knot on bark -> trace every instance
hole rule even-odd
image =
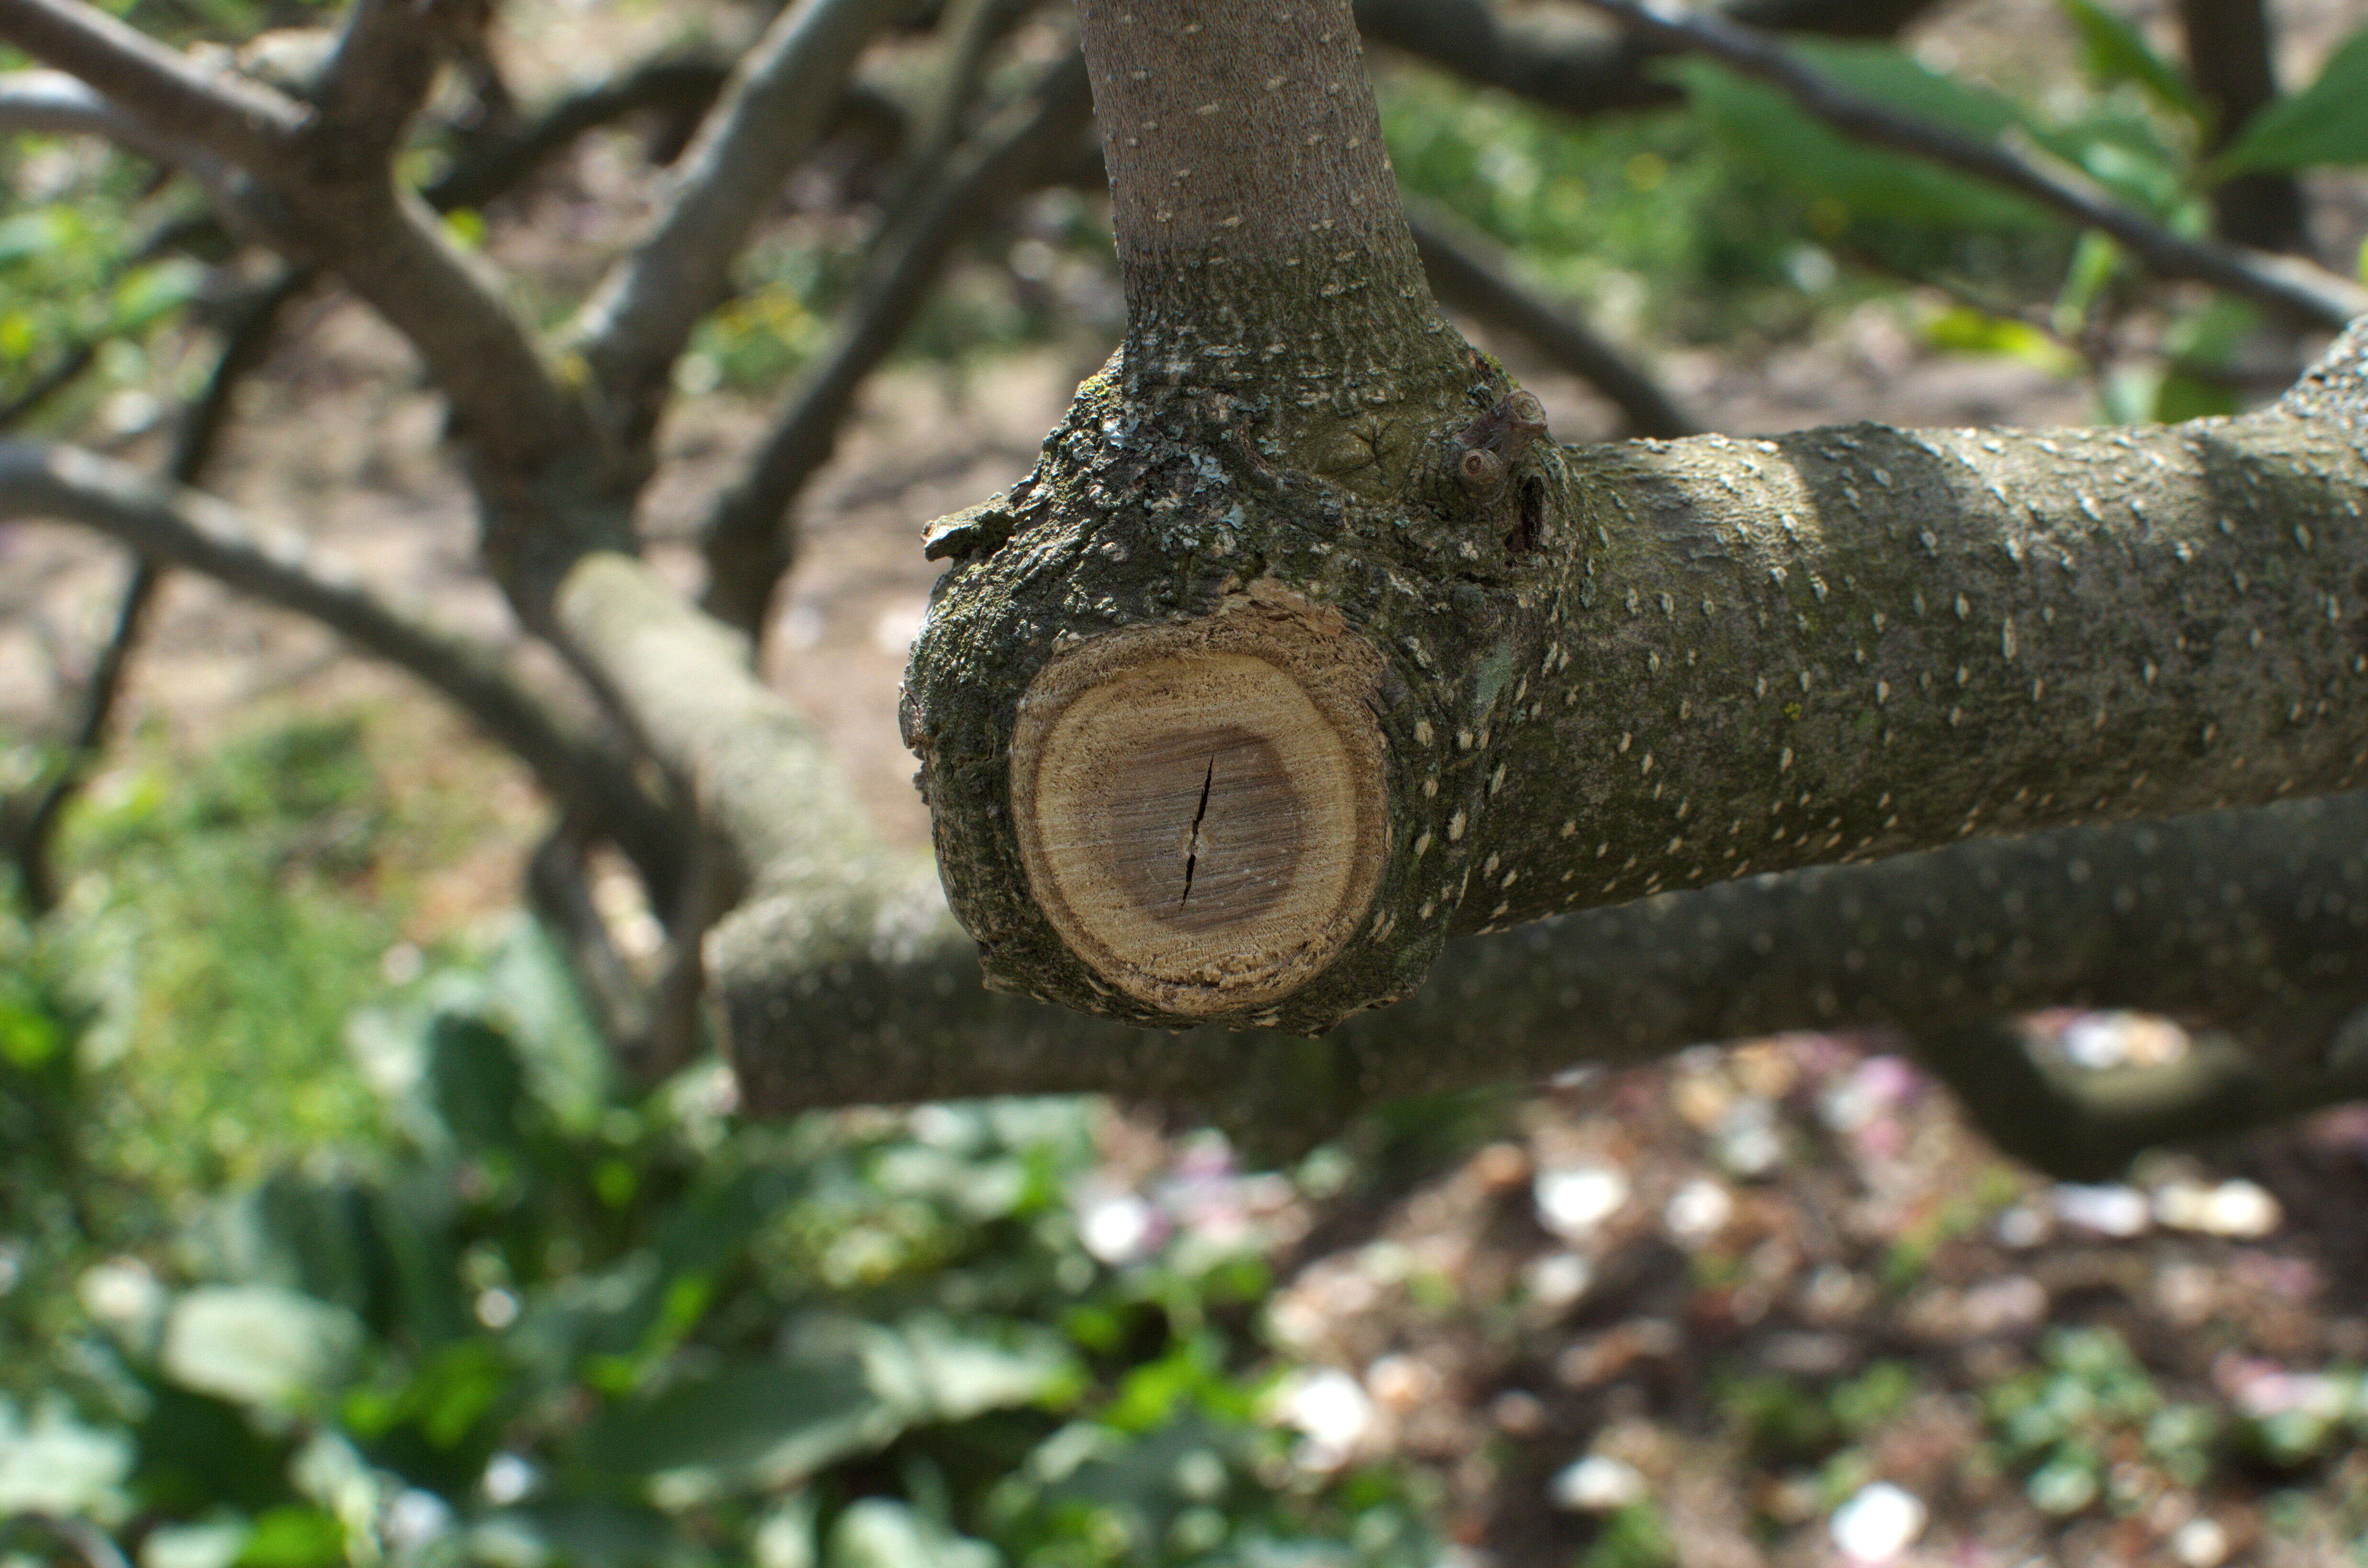
[[[1549,432],[1541,401],[1526,390],[1515,390],[1451,437],[1453,476],[1465,491],[1476,497],[1493,494],[1533,442]]]

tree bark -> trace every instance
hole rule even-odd
[[[1195,1107],[1275,1144],[1319,1141],[1364,1106],[1395,1096],[1539,1080],[1578,1063],[1634,1063],[1694,1044],[1793,1029],[1884,1028],[1901,1032],[2009,1150],[2051,1171],[2094,1175],[2151,1144],[2258,1124],[2368,1092],[2368,1060],[2352,1020],[2368,999],[2368,799],[2357,795],[2142,824],[1975,841],[1884,862],[1757,877],[1454,941],[1423,989],[1395,1007],[1355,1018],[1315,1042],[1271,1031],[1153,1032],[980,987],[970,941],[923,892],[845,920],[797,898],[752,899],[709,942],[729,1048],[749,1110],[780,1115],[814,1107],[1003,1094],[1096,1091]],[[2012,1014],[2057,1006],[2146,1008],[2226,1034],[2226,1043],[2180,1074],[2059,1087],[2028,1063],[2005,1024]],[[852,840],[847,863],[881,865]]]
[[[2351,564],[2368,546],[2368,451],[2360,423],[2368,323],[2343,340],[2305,388],[2262,414],[2160,430],[1910,433],[1862,426],[1752,442],[1711,438],[1579,449],[1539,440],[1534,402],[1439,321],[1405,232],[1341,0],[1255,16],[1209,1],[1129,11],[1104,0],[1081,11],[1111,172],[1131,319],[1126,342],[1012,493],[939,527],[932,549],[955,558],[913,657],[906,706],[949,896],[1001,984],[1143,1024],[1212,1022],[1315,1031],[1413,992],[1449,937],[1759,871],[1927,849],[1964,835],[2186,812],[2353,787],[2368,762],[2368,629]],[[1377,751],[1347,812],[1325,809],[1337,770],[1277,771],[1275,729],[1219,713],[1245,656],[1295,679],[1349,755]],[[1183,894],[1231,863],[1247,878],[1231,947]]]

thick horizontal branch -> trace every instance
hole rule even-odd
[[[7,438],[0,441],[0,519],[56,519],[105,532],[155,564],[194,571],[255,598],[315,620],[369,653],[408,672],[454,704],[521,759],[555,797],[580,804],[642,866],[664,867],[679,853],[673,823],[632,779],[629,765],[589,738],[570,734],[543,703],[501,671],[495,655],[452,634],[435,630],[388,605],[299,537],[254,529],[232,508],[208,495],[148,478],[123,464],[69,448]]]
[[[2051,1169],[2094,1170],[2154,1143],[2256,1124],[2368,1092],[2368,1054],[2351,1051],[2342,1026],[2368,999],[2368,798],[2353,796],[2168,822],[1971,843],[1870,866],[1825,868],[1754,879],[1458,941],[1413,998],[1311,1041],[1267,1032],[1147,1032],[980,987],[973,945],[934,902],[880,906],[851,929],[790,896],[754,899],[710,937],[710,960],[746,1104],[758,1113],[1010,1093],[1096,1091],[1212,1108],[1234,1122],[1320,1137],[1360,1107],[1395,1096],[1539,1080],[1577,1064],[1635,1062],[1700,1043],[1804,1028],[1882,1028],[1904,1032],[2016,1153]],[[2199,1096],[2157,1096],[2081,1147],[2044,1145],[2062,1120],[2009,1033],[1983,1021],[2053,1006],[2148,1008],[2229,1033],[2244,1057]]]
[[[1967,1031],[1967,1022],[2057,1005],[2146,1007],[2225,1031],[2247,1060],[2213,1081],[2209,1113],[2161,1095],[2062,1152],[2067,1169],[2162,1137],[2191,1136],[2368,1092],[2368,1061],[2345,1026],[2368,997],[2368,796],[1968,844],[1877,864],[1764,876],[1458,941],[1429,983],[1404,1005],[1353,1019],[1319,1041],[1265,1032],[1150,1032],[983,987],[973,944],[951,917],[926,858],[884,850],[833,769],[817,734],[748,673],[741,642],[690,608],[636,561],[609,555],[581,564],[560,601],[566,628],[739,852],[751,892],[707,940],[717,1012],[749,1108],[759,1113],[997,1094],[1099,1091],[1192,1105],[1284,1141],[1318,1137],[1379,1097],[1539,1078],[1583,1062],[1631,1062],[1695,1043],[1798,1028],[1884,1027],[1907,1033],[1951,1079],[2025,1070]],[[1983,1108],[2026,1129],[2066,1123],[2062,1099],[1992,1095]]]
[[[0,0],[0,40],[76,77],[168,141],[192,142],[257,174],[277,167],[304,119],[302,108],[266,87],[226,72],[210,72],[95,7],[74,0]]]
[[[1763,871],[1926,850],[1976,833],[2023,832],[2355,789],[2368,777],[2368,597],[2353,569],[2368,550],[2367,317],[2292,397],[2247,418],[2127,430],[1906,432],[1867,425],[1741,443],[1717,437],[1569,449],[1547,440],[1543,407],[1436,320],[1385,169],[1317,154],[1363,143],[1373,119],[1362,76],[1342,68],[1346,0],[1315,0],[1275,29],[1214,0],[1180,0],[1151,28],[1103,3],[1080,6],[1127,273],[1130,332],[1114,369],[1086,383],[1026,481],[931,531],[957,564],[939,584],[907,674],[906,738],[919,756],[949,900],[1001,985],[1136,1023],[1321,1029],[1413,993],[1449,937]]]
[[[1656,381],[1578,319],[1516,280],[1488,242],[1436,205],[1409,198],[1408,220],[1434,295],[1446,306],[1522,338],[1553,363],[1587,382],[1622,412],[1627,436],[1677,437],[1699,433],[1701,428]]]
[[[829,457],[863,381],[896,346],[964,236],[995,207],[1053,176],[1089,124],[1090,102],[1082,61],[1073,55],[1052,68],[1035,94],[983,131],[941,169],[930,170],[882,236],[860,290],[842,310],[825,350],[795,384],[784,409],[739,480],[720,496],[702,533],[709,576],[703,606],[726,622],[754,634],[795,552],[788,516],[796,495]]]
[[[2368,551],[2367,320],[2284,402],[2247,418],[2128,430],[1904,432],[1866,425],[1740,443],[1721,437],[1573,449],[1538,440],[1536,403],[1475,369],[1468,425],[1371,423],[1373,446],[1409,454],[1400,499],[1383,502],[1283,469],[1283,449],[1219,403],[1161,402],[1156,422],[1106,379],[1089,383],[1034,474],[964,540],[916,649],[908,686],[946,882],[994,973],[1045,998],[1145,1021],[1224,1021],[1315,1029],[1413,989],[1447,936],[1760,871],[1928,849],[1965,835],[2190,812],[2355,788],[2368,776],[2368,602],[2354,570]]]
[[[684,161],[670,200],[649,233],[631,251],[585,308],[575,335],[609,399],[620,408],[639,411],[654,396],[697,322],[723,298],[732,267],[791,169],[807,153],[839,99],[840,87],[862,48],[902,7],[905,0],[802,0],[786,10],[739,66]]]
[[[2002,143],[1990,142],[1899,112],[1846,89],[1764,35],[1713,15],[1679,15],[1655,10],[1635,0],[1585,0],[1645,38],[1699,52],[1782,90],[1809,113],[1854,139],[1926,158],[2021,194],[2115,240],[2148,268],[2161,276],[2198,280],[2254,300],[2308,325],[2336,330],[2368,311],[2368,290],[2303,260],[2178,233],[2086,186],[2058,175]]]

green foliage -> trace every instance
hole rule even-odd
[[[1677,112],[1576,124],[1495,93],[1477,92],[1427,72],[1400,66],[1377,73],[1383,127],[1401,184],[1446,206],[1517,252],[1523,268],[1554,290],[1591,300],[1598,313],[1638,313],[1668,330],[1704,338],[1782,316],[1798,290],[1789,269],[1807,225],[1802,204],[1730,153],[1701,119]]]
[[[2061,7],[2079,39],[2083,71],[2095,85],[2109,88],[2127,82],[2140,87],[2164,110],[2200,123],[2209,112],[2182,69],[2158,55],[2133,23],[2098,0],[2060,0]]]
[[[1262,1415],[1265,1355],[1239,1326],[1268,1283],[1248,1231],[1190,1221],[1110,1263],[1085,1249],[1078,1217],[1099,1167],[1092,1102],[1049,1099],[812,1118],[785,1127],[735,1121],[720,1066],[702,1066],[650,1097],[625,1095],[587,1044],[554,956],[529,926],[390,994],[353,972],[324,994],[222,995],[222,977],[174,959],[165,918],[211,918],[217,970],[238,971],[243,947],[274,942],[353,966],[389,933],[356,916],[396,815],[379,793],[354,724],[281,726],[225,748],[171,791],[137,768],[110,782],[76,827],[77,903],[51,935],[9,928],[0,1110],[28,1135],[0,1145],[9,1275],[0,1289],[0,1513],[28,1508],[142,1531],[143,1560],[174,1568],[309,1568],[334,1563],[808,1563],[837,1568],[1243,1561],[1281,1556],[1411,1566],[1433,1555],[1415,1502],[1391,1476],[1303,1473]],[[287,1134],[312,1115],[246,1071],[157,1062],[148,1039],[108,1044],[125,1009],[143,1038],[177,1018],[193,1056],[229,1040],[290,1067],[308,1051],[316,1093],[340,1074],[372,1104],[299,1147]],[[165,1161],[121,1125],[152,1065],[179,1075],[177,1092],[279,1119],[217,1160]],[[1178,1172],[1179,1215],[1226,1204],[1239,1177],[1210,1144]],[[132,887],[151,921],[120,948],[102,940]],[[124,960],[115,995],[81,964]]]
[[[1670,1568],[1678,1560],[1668,1525],[1658,1506],[1648,1501],[1631,1505],[1610,1516],[1599,1536],[1579,1557],[1579,1568]]]
[[[2118,1334],[2107,1327],[2051,1328],[2041,1343],[2041,1366],[1994,1386],[1986,1396],[1987,1413],[2005,1461],[2025,1473],[2025,1490],[2034,1506],[2057,1517],[2081,1513],[2100,1502],[2123,1513],[2148,1496],[2149,1468],[2184,1487],[2195,1486],[2212,1468],[2220,1421],[2208,1407],[2169,1401]]]
[[[2368,163],[2368,28],[2361,29],[2338,47],[2310,86],[2268,106],[2253,117],[2210,166],[2214,179],[2250,170],[2294,170],[2316,165],[2352,165]]]

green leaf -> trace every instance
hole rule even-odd
[[[142,1568],[227,1568],[238,1562],[255,1530],[248,1521],[232,1514],[223,1514],[191,1525],[164,1525],[151,1531],[142,1542],[139,1558]]]
[[[2237,173],[2256,170],[2294,170],[2315,165],[2368,163],[2368,28],[2362,28],[2337,49],[2312,86],[2271,104],[2254,116],[2207,168],[2207,177],[2216,182]]]
[[[803,1359],[739,1358],[704,1375],[678,1381],[655,1397],[626,1402],[603,1414],[584,1435],[582,1453],[589,1467],[617,1478],[643,1480],[660,1506],[682,1509],[733,1493],[778,1490],[837,1460],[891,1441],[905,1423],[871,1391],[860,1363],[851,1357]]]
[[[362,1338],[361,1324],[349,1312],[284,1289],[258,1286],[201,1288],[182,1295],[171,1310],[164,1337],[162,1362],[167,1376],[184,1387],[251,1405],[289,1406],[330,1391],[343,1380]]]
[[[127,1510],[121,1488],[131,1466],[132,1448],[127,1436],[83,1425],[62,1402],[45,1403],[28,1423],[7,1401],[0,1399],[0,1517],[23,1512],[113,1520]]]
[[[1666,72],[1682,85],[1696,110],[1736,155],[1758,165],[1801,194],[1839,201],[1850,216],[1946,227],[2027,230],[2054,221],[2027,200],[1921,160],[1852,142],[1808,115],[1782,93],[1697,57],[1670,62]],[[1822,69],[1859,94],[1987,140],[2023,121],[2015,106],[2002,98],[1952,82],[1889,47],[1803,45],[1797,46]]]
[[[254,1529],[235,1562],[235,1568],[330,1568],[346,1561],[345,1530],[337,1519],[321,1509],[297,1506],[285,1506],[268,1510],[256,1520]]]
[[[840,1514],[829,1535],[827,1568],[998,1568],[1002,1557],[991,1544],[957,1535],[937,1520],[903,1503],[875,1496],[856,1502]]]
[[[965,1330],[934,1315],[912,1318],[894,1329],[871,1326],[862,1333],[860,1352],[872,1391],[908,1421],[962,1421],[989,1410],[1030,1403],[1056,1386],[1071,1364],[1057,1337],[1048,1331],[1015,1323]]]
[[[65,1036],[55,1018],[36,1005],[0,994],[0,1058],[23,1072],[34,1073],[53,1059]]]
[[[508,1035],[468,1013],[441,1012],[428,1022],[426,1040],[429,1092],[438,1116],[462,1147],[476,1149],[516,1148],[522,1141],[522,1118],[528,1103],[523,1066]]]
[[[1925,324],[1922,335],[1933,347],[1966,353],[2015,359],[2062,376],[2078,369],[2079,358],[2057,341],[2028,323],[1989,315],[1968,306],[1957,306],[1942,312]]]
[[[2210,111],[2180,68],[2158,56],[2133,24],[2097,0],[2058,0],[2079,37],[2084,69],[2094,83],[2106,87],[2126,82],[2137,84],[2162,107],[2202,126],[2209,119]]]

